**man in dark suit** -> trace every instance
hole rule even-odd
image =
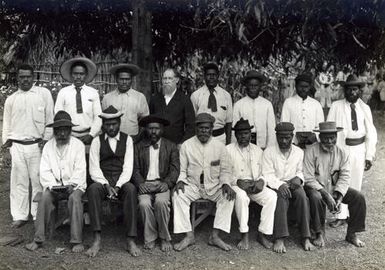
[[[163,137],[168,139],[180,146],[184,141],[192,137],[195,133],[195,113],[190,99],[181,91],[177,89],[177,84],[179,80],[179,74],[173,69],[166,69],[163,74],[162,81],[162,93],[158,93],[153,96],[150,101],[149,106],[151,114],[162,114],[170,123],[169,127],[165,127]]]
[[[134,160],[134,168],[132,180],[138,190],[139,208],[144,226],[144,233],[145,249],[153,249],[158,236],[161,240],[161,251],[169,251],[172,249],[171,238],[168,228],[170,216],[170,191],[174,186],[179,175],[180,166],[179,157],[179,153],[176,144],[162,137],[164,126],[169,126],[169,121],[155,115],[151,115],[145,117],[140,120],[139,125],[145,128],[145,136],[139,143],[135,145]]]

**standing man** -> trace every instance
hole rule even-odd
[[[59,111],[56,115],[52,124],[47,125],[47,127],[53,127],[54,138],[48,141],[44,147],[40,167],[40,180],[43,187],[43,193],[38,205],[37,216],[35,223],[35,236],[33,242],[26,245],[27,249],[33,251],[42,246],[46,238],[45,236],[56,207],[59,200],[68,199],[68,208],[70,220],[70,227],[71,235],[70,242],[73,246],[71,251],[76,252],[81,252],[85,249],[82,243],[83,213],[82,195],[84,194],[86,187],[86,172],[85,147],[83,143],[76,138],[71,136],[71,131],[73,126],[70,115],[64,111]]]
[[[238,219],[239,225],[239,229],[242,235],[242,238],[238,245],[238,249],[249,249],[249,243],[248,225],[249,217],[249,205],[251,199],[262,207],[257,239],[264,247],[270,249],[273,245],[266,237],[266,235],[273,235],[274,215],[277,199],[276,193],[272,190],[266,187],[266,182],[262,176],[262,157],[263,151],[256,145],[250,143],[251,133],[252,127],[247,120],[241,119],[234,125],[235,136],[238,142],[230,144],[226,147],[232,163],[232,174],[233,182],[232,189],[236,192],[235,209]]]
[[[244,76],[241,83],[245,86],[247,95],[234,104],[234,108],[233,121],[235,122],[242,118],[247,120],[255,126],[251,131],[252,133],[251,142],[264,149],[268,146],[274,145],[276,141],[274,130],[276,122],[272,103],[263,97],[258,95],[260,94],[262,84],[268,79],[263,75],[255,70],[247,71],[245,78]]]
[[[311,74],[299,74],[295,79],[296,94],[293,96],[286,99],[283,105],[281,117],[281,122],[290,122],[294,125],[295,131],[294,143],[301,148],[305,150],[306,145],[310,145],[316,142],[318,140],[314,132],[313,134],[313,129],[317,127],[319,123],[324,121],[324,115],[321,104],[316,100],[310,96],[311,88],[313,85],[313,80]]]
[[[349,75],[345,83],[343,83],[345,99],[334,101],[328,115],[327,120],[336,122],[336,125],[345,129],[337,135],[337,145],[344,148],[348,151],[350,158],[350,166],[351,176],[350,187],[360,191],[362,185],[363,173],[371,168],[376,149],[377,139],[377,132],[373,122],[372,114],[369,106],[360,99],[361,89],[365,83],[361,82],[353,75]],[[348,209],[346,205],[342,205],[340,213],[335,221],[330,224],[333,227],[337,227],[346,223],[346,219],[348,215]]]
[[[207,113],[201,113],[196,116],[196,135],[183,143],[180,152],[180,174],[173,194],[174,222],[174,233],[186,233],[185,237],[178,243],[173,246],[175,250],[180,251],[195,243],[195,238],[190,219],[189,213],[191,202],[195,201],[201,198],[207,199],[216,202],[216,210],[213,230],[209,240],[209,245],[214,245],[226,251],[231,250],[231,246],[223,241],[219,235],[220,230],[230,233],[231,224],[231,218],[234,205],[235,193],[230,186],[231,180],[231,167],[228,155],[224,144],[218,140],[212,138],[212,134],[215,118]]]
[[[317,234],[314,244],[321,247],[325,246],[325,224],[326,206],[330,212],[338,212],[341,204],[344,203],[348,205],[350,216],[345,240],[358,247],[363,247],[366,245],[356,235],[357,232],[365,231],[366,204],[364,196],[358,191],[348,186],[351,178],[348,152],[336,145],[337,137],[337,132],[342,130],[342,128],[336,128],[336,122],[324,122],[319,124],[319,129],[314,132],[320,132],[320,143],[315,144],[305,151],[304,166],[305,187],[310,203],[311,223],[313,231]]]
[[[122,207],[126,236],[127,237],[126,248],[131,255],[135,257],[140,255],[140,251],[135,242],[137,235],[137,192],[135,186],[130,181],[132,175],[134,154],[133,143],[131,137],[120,131],[120,125],[122,113],[112,106],[104,110],[100,117],[103,122],[102,127],[103,133],[92,141],[90,149],[90,173],[93,183],[89,186],[87,190],[89,213],[94,234],[94,241],[91,247],[87,250],[87,254],[91,257],[95,257],[101,248],[101,229],[102,201],[106,198],[113,201],[119,199],[122,203]]]
[[[168,227],[170,216],[170,192],[174,186],[179,175],[179,153],[176,144],[162,137],[164,126],[169,125],[169,121],[155,115],[151,115],[141,119],[139,125],[144,128],[145,136],[139,143],[135,145],[134,164],[134,170],[132,180],[138,189],[139,209],[144,226],[144,248],[152,250],[155,246],[155,242],[159,236],[161,240],[161,250],[167,252],[172,250],[171,239]]]
[[[135,142],[138,138],[139,129],[138,122],[142,117],[149,115],[149,110],[146,98],[142,93],[133,89],[132,86],[133,78],[138,74],[140,70],[138,66],[133,64],[119,64],[114,66],[110,69],[110,73],[114,76],[117,83],[117,89],[105,95],[102,102],[102,108],[103,110],[112,105],[118,110],[123,113],[121,120],[121,131],[133,137]]]
[[[164,71],[162,79],[162,93],[157,93],[151,98],[149,106],[151,114],[159,114],[164,116],[171,124],[164,129],[163,137],[175,143],[179,146],[185,141],[193,136],[195,132],[194,127],[195,116],[193,107],[189,98],[184,93],[177,89],[177,85],[179,81],[179,74],[173,69],[169,68]]]
[[[63,88],[59,91],[55,105],[55,112],[63,110],[70,114],[71,117],[75,126],[72,131],[72,135],[81,140],[86,146],[86,153],[93,138],[99,133],[101,126],[101,119],[98,117],[101,113],[101,108],[99,94],[97,90],[85,84],[90,83],[97,73],[97,67],[90,59],[82,57],[76,57],[78,58],[73,58],[63,63],[60,69],[60,73],[65,80],[73,84]]]
[[[215,119],[212,135],[214,137],[226,145],[231,143],[231,132],[233,113],[231,95],[224,89],[218,85],[219,73],[219,66],[215,63],[211,62],[204,65],[203,69],[204,75],[205,85],[191,94],[191,99],[196,115],[205,112],[211,114]]]
[[[278,253],[286,253],[286,248],[284,244],[284,239],[289,236],[287,217],[287,212],[290,204],[294,207],[296,214],[296,219],[301,234],[303,247],[305,251],[309,251],[315,248],[310,241],[311,235],[309,225],[310,220],[309,203],[303,187],[304,182],[303,169],[303,160],[304,154],[302,149],[292,144],[294,125],[288,122],[282,122],[276,125],[276,129],[277,144],[267,148],[264,152],[262,166],[263,175],[267,182],[268,186],[276,191],[278,196],[275,214],[274,225],[274,234],[275,240],[273,250]]]
[[[18,90],[6,99],[4,107],[3,120],[3,128],[2,135],[3,149],[9,148],[12,159],[10,186],[10,204],[12,219],[13,217],[12,227],[18,228],[28,221],[29,211],[31,206],[31,214],[34,220],[36,219],[37,203],[32,202],[37,193],[42,190],[39,179],[39,170],[41,155],[41,150],[47,140],[52,137],[52,128],[45,126],[53,121],[53,100],[51,94],[48,89],[33,85],[33,79],[34,71],[31,66],[23,64],[18,67],[17,72]],[[31,200],[29,198],[29,178],[31,182],[32,189]]]

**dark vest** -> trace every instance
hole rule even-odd
[[[115,153],[112,151],[107,139],[105,139],[105,133],[99,136],[100,142],[100,167],[102,171],[104,176],[109,182],[111,186],[115,186],[116,182],[118,181],[119,177],[123,170],[124,160],[125,155],[126,151],[127,134],[120,132],[120,140],[117,142],[116,151]]]

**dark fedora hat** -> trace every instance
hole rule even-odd
[[[292,123],[288,122],[281,122],[277,124],[275,128],[276,133],[283,134],[289,134],[293,133],[294,129],[294,125]]]
[[[319,129],[313,130],[314,132],[325,133],[334,133],[342,131],[344,129],[341,127],[336,127],[336,122],[330,121],[326,121],[328,122],[323,122],[319,123]]]
[[[171,123],[166,119],[161,116],[162,115],[157,114],[153,114],[143,117],[139,122],[139,126],[141,127],[145,127],[150,123],[159,123],[163,125],[163,126],[167,126]]]
[[[129,63],[120,63],[116,65],[115,65],[110,68],[110,73],[115,76],[118,72],[123,71],[128,71],[132,76],[136,76],[140,71],[140,69],[137,65]]]
[[[239,121],[237,121],[237,122],[232,129],[232,130],[236,131],[245,130],[250,130],[255,126],[250,126],[249,122],[246,118],[246,120],[242,118],[241,117]]]
[[[263,83],[267,81],[267,77],[265,76],[261,73],[255,70],[249,70],[243,78],[242,77],[241,82],[244,86],[250,79],[256,79]]]
[[[107,119],[111,119],[120,118],[124,113],[119,111],[113,106],[112,105],[110,106],[104,110],[102,112],[99,116],[101,118],[106,120]]]
[[[97,72],[97,67],[95,63],[91,60],[85,57],[76,57],[66,61],[61,65],[60,70],[61,75],[66,81],[71,82],[72,82],[71,69],[74,64],[79,63],[85,65],[87,69],[87,73],[85,79],[85,83],[88,83],[92,81],[95,76]]]
[[[51,127],[55,128],[60,127],[70,127],[77,126],[72,123],[72,121],[71,116],[65,111],[61,110],[57,112],[54,117],[54,122],[46,125],[46,127]]]
[[[341,85],[345,87],[348,86],[354,86],[363,87],[365,84],[366,83],[358,79],[356,75],[352,74],[350,74],[347,78],[345,82],[341,82]]]

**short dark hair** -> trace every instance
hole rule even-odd
[[[20,64],[17,68],[17,72],[19,72],[21,70],[30,70],[33,74],[34,72],[34,70],[32,66],[28,64],[22,63],[24,64]]]
[[[78,61],[74,62],[71,66],[70,70],[72,73],[73,68],[77,66],[79,66],[83,67],[86,71],[88,74],[88,69],[86,65],[85,63],[84,65],[84,63],[80,61]]]
[[[217,64],[213,62],[210,62],[206,63],[203,67],[203,72],[205,73],[209,70],[213,69],[214,70],[218,73],[219,73],[219,68]]]

